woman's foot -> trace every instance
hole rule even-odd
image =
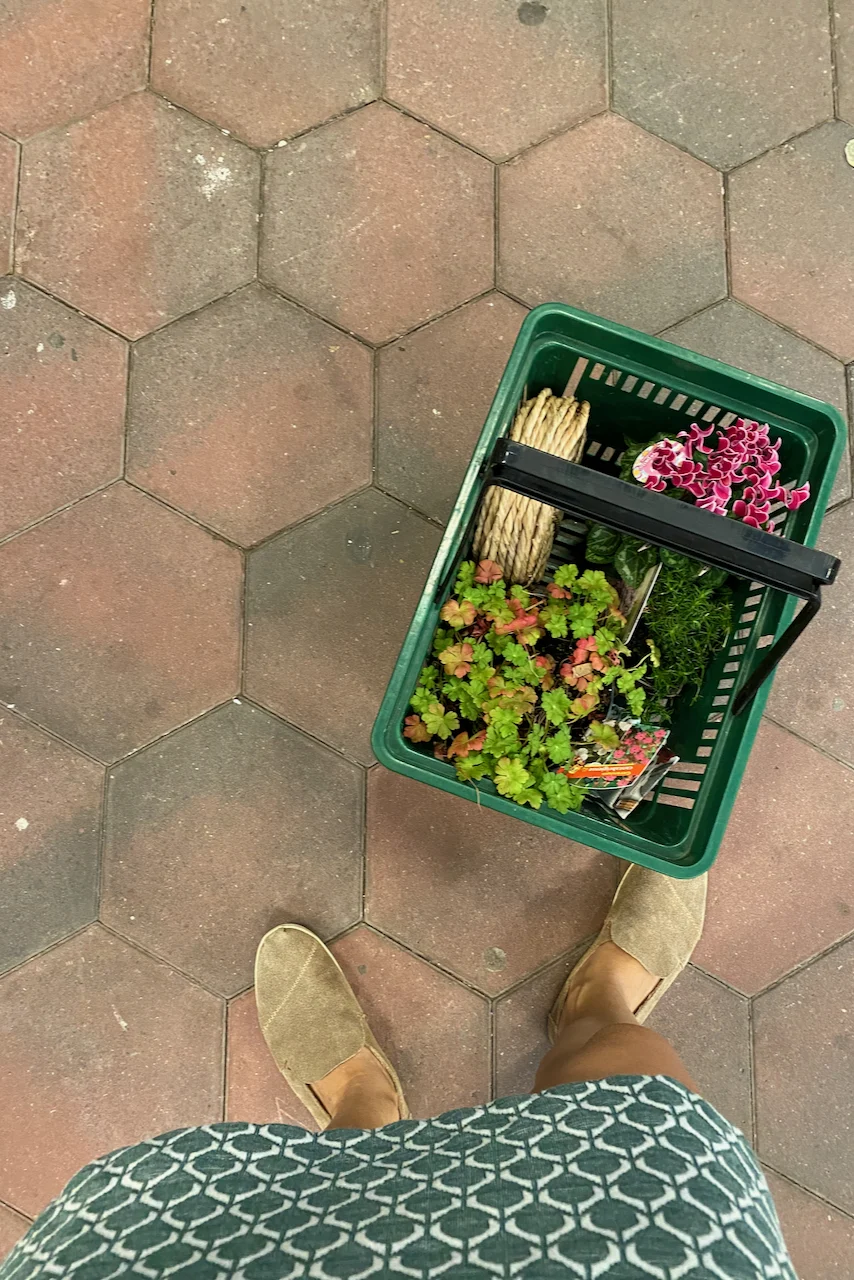
[[[639,961],[611,941],[606,941],[597,947],[584,959],[572,976],[558,1020],[558,1032],[562,1031],[567,1023],[589,1015],[603,1006],[624,1007],[625,1013],[633,1015],[659,983],[660,979],[647,971]]]
[[[331,1117],[328,1128],[370,1128],[379,1127],[401,1119],[397,1093],[391,1077],[369,1048],[363,1046],[355,1055],[339,1065],[319,1080],[311,1082],[310,1086]]]

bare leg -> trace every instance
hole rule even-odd
[[[387,1072],[369,1049],[364,1048],[317,1082],[313,1082],[311,1087],[332,1117],[328,1129],[360,1128],[370,1129],[394,1122],[400,1118],[395,1088]]]
[[[668,1075],[696,1092],[697,1088],[681,1060],[667,1040],[637,1022],[634,1013],[659,980],[648,973],[639,962],[612,942],[606,942],[594,951],[578,972],[568,993],[556,1042],[539,1064],[534,1087],[536,1093],[569,1082],[600,1079],[615,1075]]]

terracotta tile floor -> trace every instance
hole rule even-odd
[[[0,1254],[84,1160],[149,1133],[210,1119],[307,1120],[265,1054],[250,989],[254,944],[270,924],[296,916],[328,936],[400,1066],[416,1114],[526,1088],[542,1045],[544,1013],[574,954],[597,926],[618,875],[615,861],[381,772],[369,751],[369,726],[465,463],[525,308],[547,298],[577,303],[847,407],[854,359],[854,171],[844,152],[854,133],[854,1],[802,0],[541,3],[537,0],[327,0],[153,0],[20,0],[0,22],[0,274],[0,388]],[[674,1040],[707,1094],[758,1143],[803,1280],[854,1275],[854,566],[854,506],[846,457],[822,542],[847,562],[818,622],[779,674],[713,880],[707,936],[654,1023]]]

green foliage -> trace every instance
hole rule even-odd
[[[452,711],[446,711],[444,706],[439,701],[435,701],[422,712],[422,719],[426,728],[431,735],[435,734],[441,739],[448,739],[455,730],[459,728],[460,722],[458,716]]]
[[[727,588],[707,582],[708,573],[697,578],[677,568],[663,567],[644,614],[645,627],[658,652],[660,664],[652,671],[652,684],[658,699],[674,696],[687,686],[694,686],[698,695],[707,667],[712,659],[726,644],[731,629],[732,617],[731,594]]]
[[[571,783],[565,775],[560,773],[549,773],[542,781],[542,791],[548,805],[561,814],[580,809],[585,793],[585,787]]]
[[[635,539],[624,537],[614,559],[614,569],[633,591],[638,589],[647,573],[658,561],[658,552],[656,548],[642,543]]]
[[[544,692],[540,698],[547,721],[554,726],[559,726],[565,723],[569,714],[570,700],[566,693],[560,689]]]
[[[588,562],[594,564],[611,564],[622,540],[622,535],[618,532],[601,525],[593,524],[589,529],[587,534],[585,555]]]
[[[550,761],[556,765],[565,765],[573,760],[574,754],[568,727],[564,726],[549,738],[544,745]]]
[[[620,738],[613,726],[599,721],[593,721],[590,725],[590,736],[601,746],[610,750],[617,748],[620,742]]]
[[[559,587],[571,590],[577,579],[579,574],[578,566],[574,564],[567,564],[559,567],[556,571],[554,577],[555,584]]]
[[[447,761],[465,782],[491,781],[502,797],[535,808],[547,804],[561,814],[580,807],[588,784],[567,779],[566,773],[582,744],[611,752],[621,741],[608,710],[613,690],[617,705],[639,720],[648,694],[658,703],[677,678],[683,683],[698,631],[711,628],[706,618],[699,624],[696,613],[712,613],[720,592],[707,585],[708,573],[696,577],[693,562],[677,563],[675,568],[664,567],[660,578],[668,598],[651,609],[648,637],[632,665],[620,636],[624,624],[615,588],[601,569],[562,565],[548,585],[531,587],[507,586],[494,562],[462,562],[452,596],[443,606],[431,653],[411,697],[403,731],[409,741]],[[646,552],[636,540],[621,538],[621,547],[637,561]],[[690,591],[701,603],[688,609],[677,598]],[[673,662],[674,645],[682,645],[682,656]],[[728,611],[721,636],[728,633]],[[673,620],[688,613],[682,624]]]

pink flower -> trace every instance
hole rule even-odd
[[[701,508],[723,516],[731,510],[735,517],[755,527],[764,527],[770,523],[770,502],[783,502],[789,510],[796,510],[809,496],[809,484],[797,489],[787,489],[774,480],[781,467],[779,458],[780,438],[771,444],[768,425],[745,419],[738,419],[725,429],[718,430],[716,447],[707,442],[714,429],[694,423],[675,440],[664,440],[644,451],[636,467],[636,474],[648,489],[661,492],[670,487],[683,490],[692,497]]]

